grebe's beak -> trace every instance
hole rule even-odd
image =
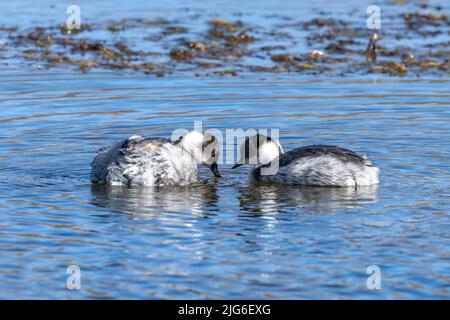
[[[221,177],[221,176],[218,170],[218,166],[217,163],[213,163],[210,167],[210,168],[213,173],[215,177]]]
[[[231,168],[234,169],[235,169],[241,166],[242,164],[237,163]]]

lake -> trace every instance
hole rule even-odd
[[[335,73],[253,72],[241,68],[236,76],[225,77],[203,73],[196,74],[177,66],[161,77],[134,72],[101,68],[83,72],[72,67],[42,68],[14,55],[15,47],[6,49],[0,69],[0,297],[4,299],[322,299],[448,299],[450,287],[450,238],[449,234],[450,182],[450,80],[448,72],[432,72],[419,76],[411,72],[404,76],[358,72],[339,75]],[[99,148],[134,134],[167,138],[177,128],[193,129],[194,121],[202,121],[204,129],[279,129],[281,143],[285,150],[311,144],[335,144],[368,155],[381,170],[380,185],[356,189],[273,186],[254,186],[248,183],[248,168],[232,171],[230,163],[220,165],[222,178],[214,180],[207,169],[201,168],[199,184],[162,190],[149,188],[117,188],[91,185],[89,165]],[[163,16],[183,19],[184,8],[202,11],[201,4],[187,1],[145,4],[140,1],[114,2],[111,9],[80,1],[86,12],[96,12],[106,21],[108,12],[116,10],[118,17]],[[257,8],[235,1],[210,3],[204,9],[209,18],[220,8],[223,18],[234,17],[236,12],[250,12],[248,20],[254,22],[274,10],[288,16],[295,7],[301,15],[313,12],[311,7],[288,2],[278,8],[266,0]],[[61,17],[54,17],[51,11],[36,17],[32,1],[23,1],[19,8],[5,2],[1,24],[45,25],[52,21],[65,21],[64,3],[53,6],[52,11],[63,7]],[[75,264],[81,269],[81,290],[66,289],[67,267]],[[381,272],[381,289],[369,290],[367,267],[377,265]],[[360,9],[359,2],[351,0],[348,11]],[[336,6],[337,12],[347,12],[347,7]],[[50,8],[52,1],[42,1],[41,5]],[[300,42],[297,51],[308,46]]]

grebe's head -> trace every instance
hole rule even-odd
[[[217,163],[220,153],[220,146],[217,138],[213,135],[199,131],[191,131],[186,134],[180,138],[179,144],[182,148],[190,153],[193,157],[197,164],[203,164],[209,167],[213,173],[215,177],[220,177]]]
[[[231,168],[235,169],[244,164],[261,165],[267,164],[277,158],[284,153],[282,148],[278,141],[262,134],[258,134],[247,138],[244,143],[240,147],[240,160]]]

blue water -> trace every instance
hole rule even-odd
[[[284,299],[315,298],[422,299],[449,298],[450,272],[449,209],[450,205],[450,79],[446,77],[395,77],[372,75],[353,77],[318,77],[294,74],[246,74],[230,78],[202,77],[175,75],[158,78],[136,73],[92,72],[85,74],[72,70],[43,70],[21,65],[0,69],[0,298],[63,299],[91,298],[180,299]],[[357,190],[327,188],[264,186],[255,187],[248,184],[246,170],[231,170],[231,164],[221,164],[222,179],[212,180],[208,171],[201,169],[201,183],[188,187],[159,190],[147,188],[108,188],[91,186],[89,179],[90,162],[99,148],[133,134],[167,137],[177,128],[191,129],[199,119],[205,128],[279,129],[281,142],[285,150],[314,143],[337,144],[368,155],[381,170],[381,185]],[[366,287],[367,268],[375,264],[381,269],[381,290],[371,290]],[[81,290],[67,290],[68,265],[78,265],[81,270]],[[171,3],[166,7],[170,13],[179,9]]]

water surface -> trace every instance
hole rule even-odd
[[[1,298],[12,298],[425,298],[448,297],[449,227],[448,212],[450,196],[449,161],[449,82],[445,80],[303,80],[296,77],[252,77],[221,79],[146,78],[98,74],[79,74],[41,73],[2,77],[0,168],[1,250],[0,266]],[[316,143],[338,144],[369,155],[381,169],[381,185],[357,190],[266,186],[248,186],[246,170],[234,171],[229,164],[220,166],[224,178],[214,181],[207,170],[201,170],[202,182],[195,186],[161,191],[143,188],[130,189],[93,187],[89,182],[89,164],[98,148],[129,135],[169,136],[174,128],[192,128],[194,120],[203,120],[205,128],[280,128],[281,142],[287,148]],[[82,268],[82,291],[65,290],[66,269],[72,263]],[[370,291],[366,288],[366,267],[373,264],[382,268],[382,290]]]
[[[72,70],[47,70],[21,64],[12,57],[13,64],[3,64],[0,75],[0,298],[63,299],[90,298],[179,299],[284,299],[317,298],[336,299],[449,298],[450,278],[449,208],[450,204],[450,80],[448,76],[396,77],[369,75],[334,77],[303,75],[292,73],[280,74],[250,73],[228,78],[173,74],[160,79],[139,73],[97,72],[82,73]],[[89,164],[99,148],[134,134],[167,137],[177,128],[193,129],[194,121],[202,121],[205,129],[278,128],[284,150],[315,143],[340,145],[368,155],[381,170],[381,185],[358,189],[267,186],[250,186],[247,181],[247,169],[231,170],[231,164],[221,164],[222,179],[213,180],[208,170],[202,169],[200,182],[193,186],[156,190],[149,188],[115,188],[91,186],[89,179]],[[126,10],[115,4],[124,17],[144,14],[181,16],[184,7],[193,3],[170,3],[162,5],[135,6]],[[66,290],[66,267],[74,264],[82,268],[81,290]],[[382,275],[382,290],[368,290],[366,268],[371,265],[380,266]],[[54,20],[51,12],[31,19],[33,10],[28,7],[15,17],[29,26]],[[275,8],[267,4],[269,9],[242,7],[254,20]],[[223,16],[232,15],[237,6],[222,4]],[[9,24],[16,9],[8,4],[4,22]],[[290,14],[287,3],[279,8],[280,14]],[[97,12],[108,12],[109,8],[97,7]],[[211,14],[217,5],[204,9]],[[336,6],[344,15],[349,10]]]

